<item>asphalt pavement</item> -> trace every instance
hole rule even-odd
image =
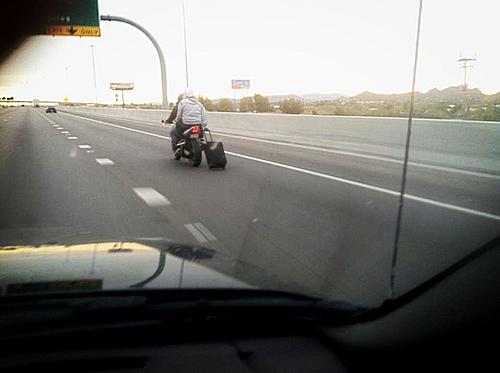
[[[206,265],[253,285],[298,291],[371,305],[377,304],[388,295],[393,246],[402,170],[401,163],[377,158],[335,153],[291,144],[270,143],[240,136],[213,135],[224,142],[229,166],[224,170],[209,170],[204,161],[199,168],[192,168],[186,160],[174,161],[168,140],[170,127],[128,119],[119,119],[93,114],[62,112],[50,114],[41,109],[25,107],[0,111],[0,241],[3,245],[24,243],[63,242],[68,237],[101,238],[159,237],[211,247],[217,254]],[[500,232],[499,175],[428,166],[409,166],[396,278],[397,294],[408,290],[493,238]]]

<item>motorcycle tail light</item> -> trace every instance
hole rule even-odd
[[[195,125],[192,129],[192,133],[194,134],[198,134],[200,131],[200,127],[196,126]]]

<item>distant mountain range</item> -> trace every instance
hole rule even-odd
[[[432,89],[425,93],[416,92],[416,101],[448,102],[464,100],[464,92],[461,86],[452,86],[441,90],[436,88]],[[410,92],[398,94],[380,94],[366,91],[347,99],[348,101],[365,102],[396,101],[408,101],[411,95]],[[477,88],[467,89],[467,99],[469,102],[480,101],[500,101],[500,92],[490,95],[484,94]]]
[[[282,95],[273,95],[267,96],[270,103],[277,103],[286,99],[294,98],[297,99],[301,99],[306,102],[325,101],[330,101],[338,99],[346,96],[338,93],[312,93],[310,94],[306,94],[298,95],[294,94]]]
[[[323,101],[335,101],[339,99],[354,102],[363,102],[367,103],[371,102],[394,101],[399,102],[410,101],[410,92],[394,94],[383,94],[366,91],[354,96],[349,96],[338,93],[326,93],[294,94],[272,95],[266,96],[271,104],[277,104],[283,100],[292,98],[297,99],[301,99],[307,103]],[[436,88],[432,89],[425,93],[420,92],[416,92],[416,100],[427,102],[454,102],[463,100],[464,91],[461,86],[451,86],[442,90]],[[489,95],[483,93],[477,88],[472,88],[467,90],[467,100],[470,102],[500,102],[500,92]],[[240,99],[233,100],[238,104]],[[217,102],[221,99],[215,99],[214,102]]]

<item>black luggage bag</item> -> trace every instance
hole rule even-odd
[[[222,142],[214,142],[210,130],[206,129],[204,130],[210,134],[210,141],[207,141],[205,148],[205,154],[207,161],[208,167],[211,169],[225,169],[227,162]]]

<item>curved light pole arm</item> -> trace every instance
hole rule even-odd
[[[114,21],[126,23],[133,26],[143,32],[150,40],[153,44],[158,54],[160,62],[161,75],[162,91],[162,108],[168,109],[167,86],[167,82],[165,61],[163,53],[159,45],[155,39],[145,28],[133,21],[129,19],[123,17],[107,15],[101,15],[100,18],[103,21]]]

